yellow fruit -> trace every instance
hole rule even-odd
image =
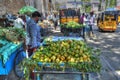
[[[79,62],[84,62],[83,58],[80,58]]]
[[[62,56],[59,58],[63,61],[66,59],[64,58],[66,57]]]
[[[44,60],[45,62],[49,62],[49,58],[45,58]]]
[[[58,64],[60,61],[60,59],[57,58],[56,61]]]
[[[51,59],[54,60],[57,58],[54,56],[52,56]]]
[[[70,62],[75,62],[75,60],[76,59],[72,58],[71,57]]]

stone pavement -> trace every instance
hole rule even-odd
[[[92,46],[100,49],[101,51],[101,61],[103,66],[101,67],[103,67],[101,73],[100,72],[101,80],[120,80],[120,57],[119,59],[120,55],[120,44],[119,46],[120,42],[120,26],[118,26],[116,31],[114,32],[99,32],[97,29],[97,27],[94,28],[94,32],[97,38],[96,40],[92,39],[94,40],[88,40],[88,44]]]

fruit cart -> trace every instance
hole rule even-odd
[[[9,75],[9,74],[11,71],[12,70],[15,68],[16,63],[14,62],[18,61],[17,58],[18,56],[22,61],[22,58],[26,57],[25,56],[24,51],[22,45],[22,43],[16,44],[12,42],[10,42],[4,39],[0,39],[0,75],[7,75],[5,76]],[[20,55],[21,53],[21,57]]]
[[[60,17],[60,27],[61,25],[60,29],[61,27],[61,32],[66,36],[82,36],[84,39],[84,31],[83,33],[84,29],[83,31],[83,26],[84,25],[80,24],[80,19],[79,21],[80,17],[80,10],[78,9],[72,8],[68,8],[70,9],[63,9],[59,11]]]
[[[11,27],[9,28],[0,28],[0,76],[5,75],[5,76],[9,75],[9,74],[14,68],[15,74],[19,76],[16,72],[18,72],[20,72],[16,70],[18,70],[17,65],[19,62],[23,60],[23,57],[24,59],[26,55],[23,48],[23,40],[22,42],[23,36],[23,30],[16,28]],[[21,76],[21,73],[20,75],[20,76]]]
[[[84,32],[83,33],[84,29],[83,31],[84,26],[83,25],[73,21],[70,21],[66,23],[60,25],[61,27],[61,32],[66,36],[80,36],[84,38],[84,34],[83,36]]]
[[[93,56],[92,51],[92,49],[90,48],[84,43],[83,38],[79,37],[68,37],[62,36],[64,37],[51,36],[43,41],[43,46],[40,47],[31,58],[33,59],[26,59],[24,62],[25,65],[22,66],[27,69],[23,71],[25,71],[25,73],[29,73],[29,70],[32,70],[35,76],[35,80],[43,80],[44,74],[76,74],[81,76],[77,79],[75,80],[91,80],[89,79],[90,77],[89,72],[86,71],[99,71],[100,67],[99,60]],[[81,46],[81,52],[79,52],[80,48]],[[89,62],[90,64],[87,64],[87,60]],[[83,57],[79,58],[81,54],[81,56]],[[48,80],[50,78],[46,79]],[[59,80],[57,79],[56,79],[54,80]],[[93,58],[93,63],[92,61]],[[78,70],[80,69],[81,71]],[[84,55],[83,53],[84,51]],[[97,60],[97,64],[96,62]],[[89,57],[90,56],[92,57]]]

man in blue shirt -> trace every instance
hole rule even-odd
[[[27,35],[28,39],[29,39],[27,43],[29,44],[27,44],[28,46],[28,56],[30,57],[33,53],[33,52],[37,51],[36,50],[40,45],[40,36],[41,38],[40,31],[40,26],[36,23],[40,20],[39,19],[41,16],[39,12],[35,11],[36,12],[32,13],[32,18],[27,22],[27,26],[26,31],[27,29]]]

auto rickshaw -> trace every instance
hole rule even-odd
[[[118,11],[117,12],[117,18],[118,16],[117,22],[119,25],[120,21],[120,10]]]
[[[102,31],[115,31],[117,28],[117,16],[116,11],[105,11],[101,13],[100,13],[98,17],[97,24],[99,30]]]
[[[79,14],[80,11],[78,10],[73,9],[75,8],[69,8],[67,9],[63,9],[59,11],[60,17],[60,24],[66,23],[71,21],[75,21],[75,22],[79,23],[80,12]]]

